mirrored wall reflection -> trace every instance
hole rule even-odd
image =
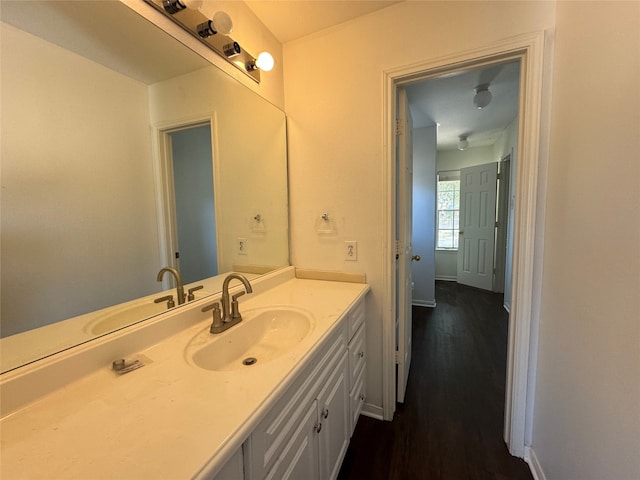
[[[3,2],[1,32],[2,109],[1,113],[2,155],[1,249],[2,261],[1,298],[2,372],[167,310],[166,305],[153,303],[153,299],[173,285],[155,280],[159,270],[168,264],[184,270],[187,287],[202,284],[206,287],[195,292],[197,298],[220,291],[219,277],[234,269],[254,275],[288,265],[288,226],[286,158],[286,125],[284,113],[118,2],[84,1]],[[198,177],[209,191],[195,194],[194,178],[179,173],[179,155],[193,156],[176,133],[193,129],[208,131],[208,151],[199,151],[201,167]],[[193,198],[185,203],[176,189],[190,190]]]

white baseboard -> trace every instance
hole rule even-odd
[[[435,275],[435,280],[446,281],[451,281],[456,282],[457,280],[457,276]]]
[[[383,412],[383,408],[372,404],[364,403],[361,414],[378,420],[384,420]]]
[[[436,307],[436,303],[435,299],[431,300],[415,300],[414,298],[411,305],[425,307],[434,308]]]
[[[525,456],[524,458],[527,463],[528,464],[534,480],[546,480],[544,473],[533,448],[525,446]]]

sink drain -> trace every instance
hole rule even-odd
[[[257,361],[258,360],[254,357],[248,357],[242,361],[243,365],[250,366],[250,365],[254,365]]]

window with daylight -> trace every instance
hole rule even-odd
[[[438,172],[437,197],[437,215],[436,248],[442,250],[458,250],[458,243],[460,191],[460,178],[459,171],[454,172]]]

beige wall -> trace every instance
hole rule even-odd
[[[209,67],[152,85],[149,89],[151,124],[162,129],[185,123],[194,123],[195,119],[213,117],[213,132],[215,179],[216,225],[219,273],[234,270],[234,265],[275,266],[288,265],[288,234],[286,135],[286,120],[283,112],[214,67]],[[238,255],[237,242],[241,237],[247,244],[246,254]],[[259,213],[263,220],[260,228],[253,219]]]
[[[285,45],[285,103],[289,124],[291,259],[296,267],[365,272],[372,289],[367,300],[367,340],[368,344],[367,403],[382,407],[382,342],[383,228],[383,198],[382,78],[385,70],[474,49],[501,39],[554,26],[556,6],[550,2],[403,2],[376,13]],[[326,211],[336,219],[337,235],[331,238],[319,237],[314,227],[317,218]],[[342,246],[345,240],[358,240],[358,262],[343,261]]]
[[[640,318],[638,303],[640,288],[640,119],[640,2],[559,2],[557,8],[557,30],[553,91],[551,143],[549,165],[543,284],[535,411],[533,419],[533,447],[548,479],[636,479],[640,474]]]
[[[149,128],[149,110],[147,89],[145,85],[3,23],[2,28],[2,70],[11,74],[2,76],[2,216],[2,335],[33,328],[145,295],[157,289],[157,283],[150,273],[157,271],[159,260]]]

